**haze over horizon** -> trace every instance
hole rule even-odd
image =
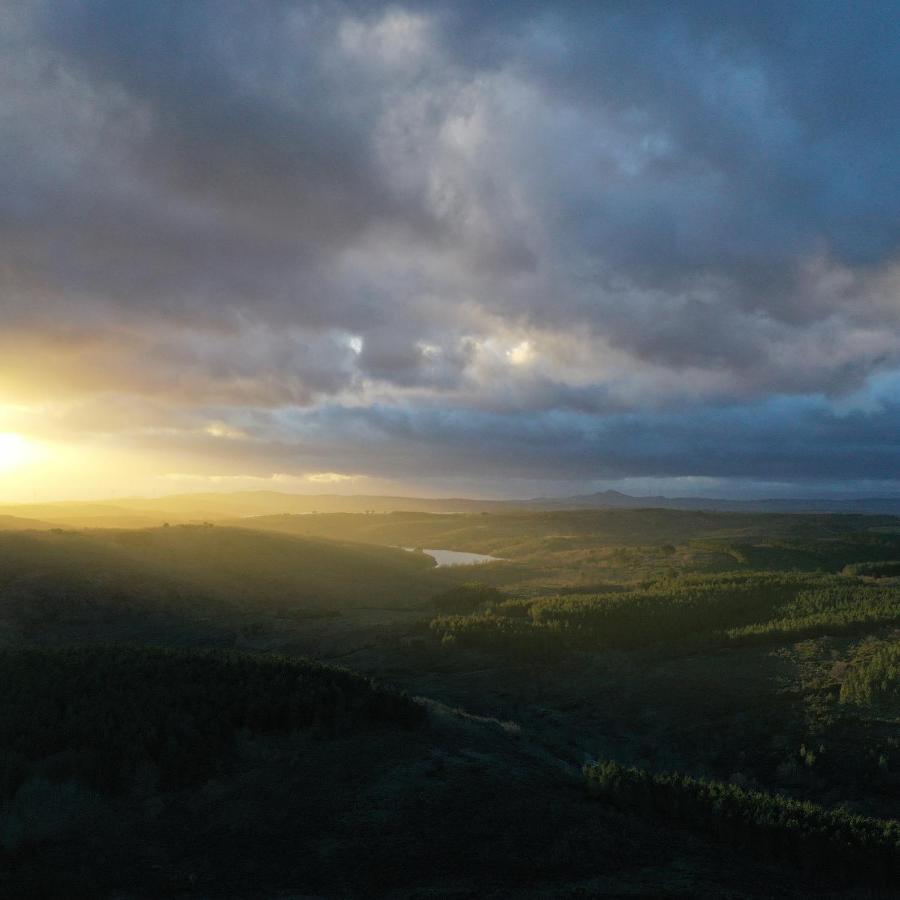
[[[269,4],[22,0],[0,12],[0,503],[266,489],[296,492],[530,498],[614,489],[637,495],[738,497],[895,496],[900,492],[900,22],[895,5],[760,2],[452,3],[273,2]]]

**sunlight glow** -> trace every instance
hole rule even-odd
[[[18,467],[34,460],[38,455],[35,446],[19,434],[11,433],[0,433],[0,471]]]
[[[530,362],[534,357],[534,350],[532,345],[528,340],[524,340],[514,347],[508,350],[506,354],[510,362],[514,365],[524,365]]]
[[[229,425],[223,422],[212,422],[203,429],[204,433],[213,437],[234,440],[246,438],[247,434],[242,430]]]
[[[330,472],[323,472],[321,473],[311,473],[306,476],[308,481],[318,484],[332,484],[357,480],[359,476]]]

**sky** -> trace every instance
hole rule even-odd
[[[641,494],[744,496],[900,493],[900,19],[895,2],[705,2],[377,2],[15,0],[0,5],[0,500],[24,500],[247,489],[524,497],[615,488]]]

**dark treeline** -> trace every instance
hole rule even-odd
[[[894,887],[900,874],[900,822],[861,816],[770,793],[748,790],[729,783],[701,780],[678,774],[655,774],[633,767],[627,768],[613,762],[602,762],[584,768],[590,792],[624,809],[643,816],[654,815],[684,823],[743,850],[748,849],[765,859],[798,867],[811,876],[836,876],[847,882],[865,882]]]
[[[845,574],[863,574],[852,570],[861,566],[885,564],[871,561],[895,559],[900,546],[897,535],[861,530],[849,535],[833,518],[829,524],[824,518],[820,522],[821,534],[803,538],[787,535],[776,538],[764,537],[751,542],[728,540],[702,540],[694,544],[704,544],[727,555],[738,565],[750,570],[793,570],[837,572],[843,570]],[[802,528],[798,521],[794,528]],[[850,522],[844,521],[845,528]],[[844,517],[849,521],[854,517]]]
[[[502,603],[505,598],[501,591],[494,587],[474,582],[469,582],[452,588],[437,595],[429,602],[431,606],[443,613],[469,614],[487,606]]]
[[[183,652],[117,647],[78,649],[21,649],[0,651],[0,801],[7,801],[28,778],[38,776],[60,781],[73,777],[96,789],[113,792],[126,788],[137,770],[150,766],[164,786],[175,786],[209,776],[217,759],[230,747],[239,733],[264,734],[314,728],[326,736],[386,722],[414,725],[425,716],[421,706],[352,672],[301,661],[233,653]]]

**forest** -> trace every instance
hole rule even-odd
[[[289,659],[222,652],[184,652],[102,645],[88,649],[34,648],[0,651],[0,672],[6,688],[0,701],[0,744],[4,749],[1,801],[11,801],[29,778],[78,779],[91,787],[110,792],[122,791],[140,768],[151,768],[165,786],[181,785],[207,776],[238,734],[286,733],[309,728],[327,736],[387,722],[413,726],[424,718],[424,710],[409,699],[373,685],[370,680],[346,670]]]

